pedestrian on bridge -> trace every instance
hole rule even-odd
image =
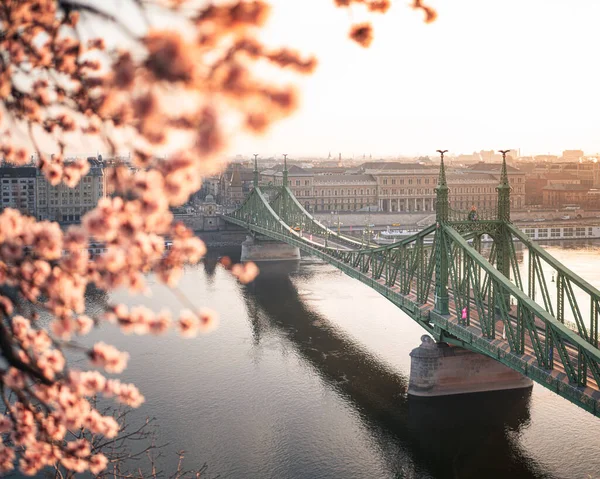
[[[467,320],[467,307],[464,307],[462,310],[462,320],[465,321]]]

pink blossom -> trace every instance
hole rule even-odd
[[[107,467],[108,461],[107,457],[103,453],[99,453],[92,456],[89,461],[89,468],[91,473],[96,475],[103,471]]]
[[[29,334],[31,330],[31,325],[30,321],[22,316],[18,315],[13,317],[12,322],[12,328],[15,338],[22,342],[23,347],[27,348],[29,344]]]
[[[139,392],[139,389],[132,384],[122,384],[117,395],[117,399],[122,403],[134,408],[139,407],[145,400],[144,396]]]
[[[38,222],[33,229],[34,238],[32,244],[34,252],[41,258],[50,260],[60,258],[62,251],[62,233],[58,224],[46,221]]]
[[[24,224],[23,218],[17,210],[10,208],[5,208],[0,214],[0,243],[3,243],[19,236],[23,230]]]
[[[188,338],[195,337],[198,331],[200,322],[197,316],[189,310],[181,310],[179,318],[177,324],[179,332],[182,337]]]
[[[12,421],[8,416],[4,415],[0,415],[0,434],[10,431],[12,429],[13,425]]]
[[[15,389],[17,390],[22,389],[25,385],[25,378],[22,372],[13,367],[11,367],[2,377],[2,381],[4,382],[5,386],[11,389]]]
[[[113,373],[121,373],[126,368],[129,357],[129,354],[125,352],[120,352],[112,346],[108,345],[103,342],[100,342],[95,344],[89,354],[92,364],[102,367],[107,371]]]
[[[75,321],[76,322],[77,334],[82,335],[87,335],[91,330],[94,325],[94,321],[89,317],[85,315],[79,315]]]
[[[52,320],[50,324],[50,328],[53,334],[57,337],[61,339],[66,340],[70,339],[72,335],[75,331],[75,327],[72,320],[69,318],[57,318]]]
[[[14,469],[15,453],[13,449],[4,445],[0,445],[0,473],[6,474]]]
[[[51,349],[53,350],[46,351],[38,361],[39,366],[43,371],[46,367],[50,368],[54,372],[60,372],[64,369],[65,363],[64,357],[61,352],[55,349]]]
[[[28,338],[30,341],[32,349],[37,353],[43,352],[51,346],[52,342],[50,338],[46,332],[42,330],[31,330],[28,336]]]
[[[55,441],[61,441],[65,436],[66,432],[66,428],[62,422],[62,418],[55,414],[49,414],[46,419],[42,421],[42,427],[46,432],[51,439]]]
[[[92,396],[104,390],[106,385],[106,379],[99,371],[91,371],[83,372],[75,370],[71,370],[69,374],[69,381],[71,385],[77,392],[79,394],[87,396]]]
[[[144,306],[138,306],[133,308],[132,308],[127,320],[119,320],[122,328],[124,332],[134,332],[141,335],[146,334],[149,330],[150,323],[154,321],[155,315],[153,311]]]
[[[0,309],[4,314],[8,316],[12,315],[13,311],[13,305],[11,301],[7,297],[0,295]]]
[[[214,331],[218,326],[218,316],[216,312],[212,310],[208,309],[202,309],[198,312],[199,324],[199,331],[202,333],[208,333]]]
[[[155,335],[159,335],[164,333],[170,328],[172,321],[170,311],[163,310],[157,314],[155,318],[151,321],[149,325],[149,332]]]
[[[241,283],[246,284],[251,282],[255,279],[259,272],[259,270],[255,263],[251,262],[245,263],[238,263],[232,266],[231,272]]]

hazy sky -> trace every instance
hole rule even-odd
[[[600,0],[428,0],[440,15],[433,24],[424,24],[422,13],[408,8],[409,0],[395,0],[387,15],[371,16],[375,27],[375,39],[371,47],[365,50],[346,39],[350,25],[369,16],[358,7],[349,12],[334,8],[332,0],[272,0],[273,12],[263,37],[271,44],[293,46],[304,52],[316,54],[321,64],[311,77],[298,79],[302,94],[302,106],[294,116],[284,121],[260,139],[244,137],[233,146],[231,153],[271,155],[286,153],[293,155],[357,155],[435,154],[436,149],[443,148],[455,153],[486,149],[521,148],[522,154],[559,153],[564,149],[583,149],[588,153],[600,152],[600,99],[598,58],[600,9]]]

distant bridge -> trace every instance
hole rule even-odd
[[[483,211],[459,211],[451,209],[442,153],[436,192],[436,222],[410,237],[391,245],[371,247],[327,228],[306,211],[289,189],[286,164],[281,186],[269,188],[270,198],[258,183],[258,171],[255,165],[253,190],[240,208],[223,218],[250,231],[294,246],[333,265],[348,275],[363,282],[387,298],[412,318],[438,341],[453,344],[487,356],[524,375],[600,418],[600,360],[598,320],[600,301],[600,291],[563,265],[512,224],[510,218],[510,189],[504,157],[496,209]],[[520,241],[528,253],[527,276],[520,276],[514,241]],[[556,276],[555,290],[552,295],[542,267],[552,268]],[[481,236],[488,234],[494,241],[486,253],[481,248]],[[586,303],[579,304],[583,296]]]

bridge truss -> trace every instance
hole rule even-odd
[[[445,341],[488,356],[521,373],[600,418],[600,360],[598,319],[600,306],[600,291],[563,265],[510,222],[510,187],[504,158],[498,194],[498,206],[492,211],[478,211],[475,219],[470,211],[450,210],[442,152],[440,172],[436,193],[436,223],[412,236],[390,245],[371,247],[331,230],[314,218],[297,200],[287,185],[287,167],[284,171],[283,182],[269,201],[258,182],[258,172],[255,165],[254,188],[244,203],[224,219],[258,234],[287,243],[324,260],[350,276],[363,282],[387,298],[406,313],[438,341]],[[482,238],[485,234],[494,241],[490,248],[482,248]],[[521,274],[518,260],[521,255],[526,263],[526,274]],[[552,288],[546,279],[549,273],[557,278]]]

